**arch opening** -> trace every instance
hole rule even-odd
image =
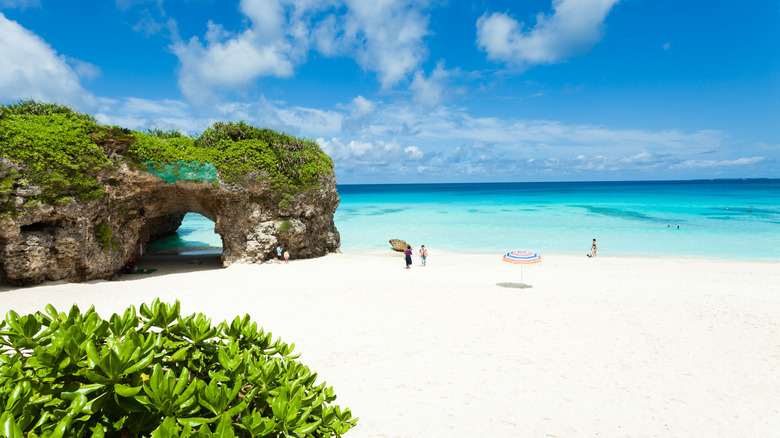
[[[167,255],[200,256],[207,255],[218,256],[222,254],[223,246],[221,236],[214,231],[215,225],[214,221],[201,214],[193,212],[186,212],[183,217],[179,226],[170,232],[157,236],[149,242],[146,248],[146,255]]]

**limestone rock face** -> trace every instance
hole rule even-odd
[[[105,185],[106,196],[90,202],[70,201],[64,205],[24,205],[24,198],[40,193],[37,187],[14,187],[14,194],[24,206],[19,213],[6,220],[0,220],[0,284],[28,285],[50,280],[81,281],[112,277],[131,257],[138,259],[142,250],[151,241],[178,228],[185,213],[190,212],[201,214],[215,222],[215,232],[221,236],[223,245],[222,262],[225,267],[235,263],[259,263],[275,257],[277,245],[290,251],[291,258],[311,258],[337,251],[340,245],[340,237],[333,220],[333,215],[340,200],[334,175],[322,175],[322,188],[308,190],[282,202],[281,195],[261,181],[252,180],[230,185],[221,181],[207,182],[179,181],[170,185],[162,179],[146,172],[131,170],[124,163],[113,173],[102,177],[107,180],[110,176],[113,184]]]

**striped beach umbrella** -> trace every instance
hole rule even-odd
[[[530,264],[537,263],[541,262],[542,258],[539,254],[527,251],[521,250],[517,251],[513,251],[508,253],[503,256],[502,260],[508,262],[521,265],[521,287],[531,287],[528,285],[524,285],[522,282],[522,264]]]

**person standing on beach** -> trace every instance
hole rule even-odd
[[[427,256],[428,254],[427,250],[424,245],[422,245],[419,251],[420,253],[420,255],[422,266],[426,266]]]
[[[406,265],[406,269],[410,269],[410,267],[412,264],[412,250],[410,245],[407,245],[407,248],[404,253],[405,255]]]
[[[289,262],[290,255],[288,251],[286,249],[284,252],[284,262],[285,264]]]
[[[592,243],[591,252],[590,256],[595,257],[597,256],[597,248],[596,239],[594,238]]]
[[[280,263],[282,259],[282,248],[279,246],[278,245],[276,249],[277,251],[277,263]]]

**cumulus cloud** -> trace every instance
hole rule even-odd
[[[414,101],[426,108],[432,108],[441,104],[444,99],[444,94],[450,74],[445,68],[441,61],[427,79],[422,71],[417,71],[411,84],[410,89],[414,94]]]
[[[347,0],[348,11],[344,21],[344,34],[353,38],[357,44],[356,52],[357,60],[363,68],[377,73],[384,89],[390,87],[398,83],[418,67],[427,55],[427,49],[422,39],[430,33],[428,29],[429,17],[424,11],[427,1],[407,0],[368,2],[363,0]]]
[[[553,0],[552,5],[553,11],[552,15],[538,14],[535,25],[530,29],[506,13],[484,14],[477,22],[477,46],[486,52],[489,59],[508,63],[521,68],[533,65],[557,63],[587,51],[602,38],[604,21],[611,8],[620,0]]]
[[[179,87],[186,98],[191,102],[198,104],[210,101],[212,95],[230,91],[239,91],[254,85],[259,78],[268,76],[284,78],[292,76],[295,68],[305,60],[310,44],[310,31],[313,15],[334,3],[329,0],[240,0],[239,11],[249,19],[250,26],[246,29],[236,32],[225,29],[221,24],[208,21],[206,33],[202,39],[196,36],[185,41],[173,30],[174,35],[170,48],[179,59]]]
[[[423,39],[431,33],[428,28],[429,18],[427,10],[428,2],[407,0],[368,2],[361,0],[345,0],[343,4],[346,8],[343,14],[334,12],[317,22],[312,33],[316,49],[325,56],[348,56],[354,58],[363,69],[377,74],[383,88],[389,88],[404,80],[421,65],[429,53]]]
[[[416,146],[409,146],[404,149],[404,153],[406,154],[409,159],[415,160],[419,160],[424,157],[424,153]]]
[[[195,103],[201,103],[208,99],[211,92],[237,89],[250,85],[257,77],[266,76],[287,77],[292,76],[296,52],[290,42],[281,36],[269,37],[265,29],[256,30],[253,26],[237,35],[231,35],[218,24],[208,21],[208,30],[203,42],[195,36],[188,41],[175,41],[170,48],[180,61],[179,74],[179,86],[186,98]]]
[[[283,78],[292,76],[296,67],[304,62],[309,51],[314,49],[326,56],[345,56],[353,58],[365,70],[376,74],[383,88],[390,88],[404,80],[421,65],[428,53],[423,38],[430,33],[428,26],[427,1],[400,0],[372,2],[360,0],[241,0],[239,10],[250,22],[249,28],[236,32],[231,32],[218,23],[210,22],[202,39],[196,36],[185,40],[175,34],[170,48],[180,61],[179,85],[186,98],[194,102],[202,101],[210,92],[234,91],[253,85],[260,78],[270,76]],[[171,27],[147,18],[135,25],[137,30],[152,34]],[[136,0],[122,0],[131,5]]]
[[[313,33],[317,50],[327,56],[349,56],[355,58],[362,68],[377,74],[383,88],[389,88],[404,80],[411,72],[415,71],[427,56],[427,48],[423,40],[431,32],[428,30],[429,18],[427,11],[427,1],[404,0],[369,2],[362,0],[344,0],[346,9],[343,15],[333,12],[316,24]]]
[[[342,120],[342,131],[347,132],[354,132],[364,127],[368,123],[375,112],[377,107],[377,103],[365,98],[362,96],[355,97],[347,108],[350,112],[349,115]]]
[[[96,99],[81,86],[78,73],[68,63],[68,58],[60,55],[42,39],[14,21],[9,20],[0,12],[0,101],[10,101],[24,99],[31,99],[64,103],[83,109],[89,108],[96,104]],[[76,65],[77,70],[86,77],[93,75],[99,70],[90,64],[71,59]]]

